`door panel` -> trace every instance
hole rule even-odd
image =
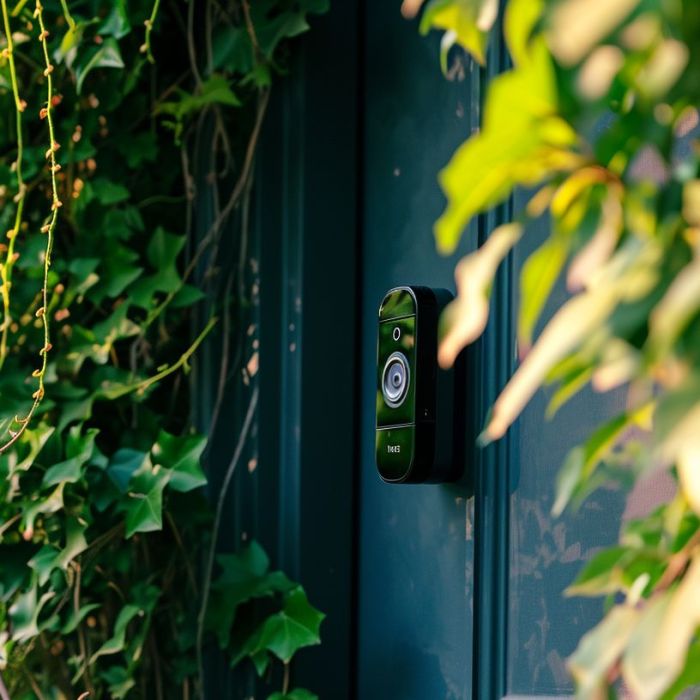
[[[362,319],[360,527],[358,589],[358,697],[364,700],[467,698],[471,696],[471,663],[473,554],[466,488],[462,486],[420,485],[388,485],[380,481],[374,462],[375,372],[378,305],[387,289],[404,283],[453,288],[455,258],[441,258],[436,252],[431,226],[444,205],[436,180],[437,173],[473,126],[471,74],[449,83],[440,75],[437,43],[420,39],[415,23],[402,21],[396,3],[373,3],[366,13],[363,190],[363,248]],[[474,244],[475,236],[467,236],[461,253]]]
[[[519,418],[514,435],[517,485],[510,500],[509,559],[509,591],[507,676],[509,693],[518,696],[564,696],[573,690],[564,662],[575,649],[581,636],[597,622],[603,611],[602,599],[566,597],[562,593],[592,555],[615,541],[625,503],[624,491],[612,488],[601,489],[589,497],[579,509],[568,508],[558,519],[551,515],[557,474],[570,448],[583,442],[597,425],[625,409],[625,395],[621,392],[598,395],[587,388],[559,410],[550,421],[544,417],[553,391],[539,391]],[[514,255],[514,275],[518,276],[526,258],[547,238],[547,223],[530,226]],[[545,321],[568,296],[561,280],[543,316]],[[514,209],[519,211],[527,201],[526,196],[517,196]]]

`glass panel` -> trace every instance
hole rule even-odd
[[[626,391],[598,395],[588,388],[562,407],[552,420],[545,420],[545,412],[552,392],[545,389],[537,394],[525,410],[514,430],[516,476],[510,506],[510,564],[508,634],[508,689],[511,697],[520,696],[537,697],[568,696],[573,688],[566,669],[566,658],[574,651],[581,636],[599,620],[602,614],[602,600],[563,596],[563,591],[596,551],[616,541],[621,520],[641,515],[669,496],[674,485],[661,474],[642,484],[629,495],[614,486],[601,488],[587,499],[577,512],[568,511],[556,519],[551,514],[557,473],[569,449],[585,440],[595,426],[624,410],[627,397]],[[547,230],[542,224],[538,229],[529,231],[515,257],[517,275],[529,254],[544,240]],[[545,316],[549,316],[567,296],[561,284]],[[516,210],[524,204],[517,201]]]

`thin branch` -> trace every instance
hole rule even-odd
[[[19,256],[15,254],[15,242],[20,230],[27,189],[22,176],[23,143],[22,116],[26,103],[20,98],[16,70],[13,39],[6,0],[1,0],[4,29],[6,36],[7,46],[4,52],[8,60],[12,90],[15,106],[16,137],[17,143],[17,157],[13,164],[16,175],[18,191],[15,200],[17,206],[13,228],[7,232],[8,243],[6,247],[6,260],[0,267],[0,276],[2,283],[3,320],[0,341],[0,369],[8,353],[7,343],[8,333],[12,322],[10,302],[10,294],[12,283],[12,271],[14,264]]]
[[[77,627],[78,638],[80,653],[83,659],[83,666],[82,673],[84,674],[86,691],[89,695],[94,695],[94,690],[90,674],[88,652],[85,631],[81,621]],[[73,592],[73,601],[74,613],[78,618],[80,609],[81,584],[82,568],[79,563],[75,562],[74,568],[76,575],[76,579]]]
[[[146,319],[141,325],[142,334],[169,304],[191,275],[208,246],[212,244],[218,235],[221,227],[240,200],[251,172],[258,140],[269,100],[269,90],[261,91],[255,124],[248,143],[243,168],[229,199],[223,208],[200,241],[177,289],[169,293],[159,305],[151,311]]]
[[[51,349],[50,339],[48,285],[54,236],[58,215],[58,211],[62,204],[58,197],[56,173],[60,168],[56,160],[56,152],[60,147],[56,141],[53,119],[53,88],[52,75],[54,68],[50,61],[47,38],[49,34],[45,27],[41,2],[37,0],[34,15],[38,22],[40,31],[39,36],[45,63],[44,75],[47,82],[47,100],[41,116],[47,120],[49,136],[49,147],[45,154],[49,164],[52,197],[51,212],[48,220],[41,228],[41,232],[47,235],[43,264],[43,286],[41,291],[42,305],[36,312],[37,317],[41,318],[44,337],[44,344],[40,352],[42,360],[40,368],[34,371],[32,375],[38,379],[38,387],[33,396],[34,402],[25,417],[15,416],[14,421],[20,426],[17,431],[10,430],[10,439],[0,446],[0,455],[11,447],[25,431],[44,396],[45,390],[44,384],[48,363],[48,354]],[[3,7],[3,13],[6,14],[5,0],[1,0]]]
[[[195,0],[188,0],[187,29],[187,42],[188,54],[193,75],[198,89],[202,84],[202,78],[197,65],[197,59],[194,35],[194,10]]]
[[[140,47],[141,53],[146,53],[148,61],[153,64],[156,62],[152,52],[151,43],[151,35],[156,18],[159,10],[160,0],[154,0],[154,2],[150,16],[144,23],[145,27],[145,37],[144,44]]]
[[[76,31],[76,24],[70,12],[67,4],[67,0],[61,0],[61,5],[64,17],[71,31]]]
[[[212,579],[215,554],[219,531],[225,502],[230,484],[239,462],[248,437],[257,408],[258,396],[258,387],[256,386],[253,391],[238,441],[235,448],[233,456],[226,470],[223,481],[219,489],[210,546],[205,567],[203,586],[202,600],[197,623],[196,649],[197,655],[198,671],[201,685],[203,681],[203,644],[205,616],[208,605]]]
[[[112,399],[121,397],[132,392],[144,393],[149,387],[182,368],[186,366],[191,357],[206,337],[211,331],[218,321],[217,317],[212,317],[199,335],[185,353],[172,365],[168,365],[163,369],[147,379],[120,388],[120,389],[109,392],[108,398]]]

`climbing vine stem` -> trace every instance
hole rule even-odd
[[[144,43],[141,47],[142,52],[146,53],[149,62],[155,63],[155,59],[152,52],[151,45],[151,35],[156,18],[159,10],[160,0],[155,0],[149,18],[145,20],[144,24],[145,26],[145,39]]]
[[[15,195],[16,209],[13,227],[7,233],[8,243],[2,245],[1,251],[6,253],[4,262],[0,264],[0,278],[2,285],[3,320],[1,325],[0,344],[0,369],[7,355],[7,338],[12,321],[10,303],[10,293],[12,281],[12,268],[17,258],[15,252],[15,242],[21,226],[26,189],[22,173],[23,145],[22,114],[26,106],[24,101],[20,98],[14,56],[14,47],[7,4],[6,0],[0,0],[7,45],[4,51],[9,64],[11,83],[15,106],[17,156],[13,167],[15,171],[17,182],[17,194]]]
[[[32,396],[33,402],[26,416],[15,416],[13,425],[19,426],[17,430],[10,430],[10,438],[0,446],[0,453],[5,451],[16,442],[27,428],[45,393],[45,377],[48,364],[48,354],[51,349],[48,307],[48,294],[49,274],[55,229],[58,217],[58,211],[62,204],[58,196],[56,172],[61,168],[56,159],[56,152],[60,147],[55,138],[53,115],[53,90],[52,73],[54,68],[50,60],[47,41],[49,33],[45,26],[43,15],[43,5],[37,0],[33,15],[38,22],[40,32],[38,38],[41,43],[45,66],[44,73],[46,80],[46,105],[40,110],[40,117],[46,120],[48,126],[49,146],[45,154],[49,167],[51,187],[51,211],[40,232],[47,236],[44,250],[43,271],[43,283],[41,293],[41,305],[36,312],[36,316],[41,319],[43,331],[43,345],[40,351],[41,365],[32,375],[38,380],[38,387]],[[7,0],[1,0],[5,25],[9,37],[9,29],[5,4]],[[15,106],[21,115],[21,101]],[[5,319],[2,332],[7,324]],[[7,295],[4,291],[3,298]]]
[[[67,0],[61,0],[61,5],[64,17],[71,31],[75,32],[76,28],[76,24],[70,12],[67,4]]]

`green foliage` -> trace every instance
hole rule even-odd
[[[550,415],[589,383],[597,392],[630,386],[629,410],[596,429],[586,442],[569,452],[557,481],[554,514],[580,502],[595,489],[612,480],[629,486],[652,469],[668,469],[678,483],[677,495],[657,511],[624,527],[619,545],[592,558],[567,594],[610,596],[612,606],[600,624],[585,636],[569,662],[581,698],[606,698],[620,680],[635,698],[673,697],[698,682],[698,631],[700,627],[700,355],[700,175],[698,133],[700,97],[700,8],[690,0],[662,3],[645,0],[509,0],[502,23],[513,67],[492,81],[486,93],[482,130],[459,148],[439,178],[449,203],[435,227],[438,249],[451,253],[471,218],[510,197],[516,188],[528,188],[533,196],[513,222],[494,231],[481,249],[461,262],[457,272],[459,295],[444,315],[440,359],[445,366],[485,328],[488,315],[488,294],[498,263],[521,235],[503,236],[513,225],[526,236],[530,222],[549,214],[551,235],[530,257],[522,269],[518,342],[524,359],[495,404],[481,438],[484,443],[501,437],[542,384],[554,384]],[[445,0],[427,5],[422,25],[442,28],[478,61],[484,60],[485,33],[496,17],[480,12],[485,3]],[[564,276],[571,295],[538,334],[540,316],[559,277]]]
[[[325,10],[322,0],[175,4],[47,0],[44,5],[19,2],[10,7],[2,0],[3,26],[0,47],[0,230],[9,232],[0,249],[2,311],[0,357],[0,691],[14,697],[194,697],[202,694],[199,614],[202,555],[217,544],[213,514],[203,491],[207,478],[202,460],[208,440],[190,425],[191,398],[186,376],[193,356],[227,308],[243,309],[251,300],[211,292],[222,265],[217,256],[223,225],[247,195],[253,155],[273,78],[285,70],[289,39],[308,30],[307,14]],[[302,589],[279,572],[271,572],[263,550],[255,543],[236,554],[219,556],[203,642],[209,650],[217,640],[234,665],[248,659],[260,670],[276,661],[286,669],[299,648],[318,643],[321,615],[308,602]],[[190,169],[195,144],[215,159],[202,191],[213,200],[235,194],[204,241],[193,236],[194,177]],[[304,690],[287,690],[279,697],[313,698]]]
[[[258,544],[254,542],[238,554],[218,556],[221,574],[212,583],[212,595],[209,607],[207,625],[216,635],[221,648],[231,651],[234,666],[246,658],[252,660],[260,676],[269,668],[271,654],[287,665],[299,649],[320,643],[319,629],[324,616],[310,605],[302,588],[288,579],[281,571],[269,572],[269,559]],[[271,599],[266,606],[267,615],[260,621],[256,600]],[[240,626],[235,626],[237,616],[244,620]]]

